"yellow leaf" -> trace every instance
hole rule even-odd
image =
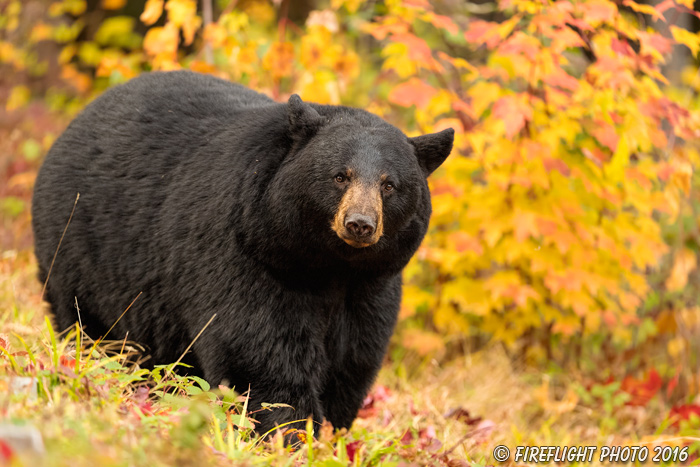
[[[487,314],[489,310],[490,293],[485,290],[483,282],[470,279],[467,277],[459,277],[445,284],[443,291],[443,298],[446,302],[455,304],[459,306],[461,312],[483,316]]]
[[[675,291],[680,290],[686,286],[689,274],[696,268],[696,255],[694,251],[688,248],[684,248],[676,252],[674,259],[674,262],[671,273],[666,282],[666,286],[669,291]]]
[[[299,59],[302,65],[307,69],[314,68],[321,64],[324,54],[332,38],[330,31],[322,27],[311,27],[308,34],[304,35],[301,40],[300,53]]]
[[[465,334],[469,332],[469,324],[464,315],[458,313],[454,306],[447,304],[442,304],[434,313],[434,322],[439,331],[449,334]]]
[[[417,69],[415,61],[410,59],[408,55],[408,46],[402,43],[395,42],[390,44],[383,49],[382,54],[383,56],[387,57],[382,67],[384,69],[393,70],[398,74],[400,78],[407,78],[415,75]]]
[[[415,314],[418,309],[424,307],[432,307],[434,300],[434,295],[414,285],[409,285],[404,287],[401,304],[400,315],[400,319],[406,318]]]
[[[623,0],[623,4],[631,9],[636,12],[646,14],[654,18],[655,19],[665,21],[665,20],[662,14],[660,14],[656,8],[650,5],[638,3],[632,0]]]
[[[672,25],[671,24],[670,29],[674,39],[678,42],[688,47],[692,51],[693,56],[697,56],[698,52],[700,49],[700,36],[685,29]]]
[[[362,4],[362,0],[332,0],[331,5],[334,10],[338,10],[340,8],[344,6],[348,12],[352,14],[356,12]]]
[[[630,150],[627,136],[624,135],[619,138],[618,144],[610,163],[606,165],[605,170],[606,173],[611,180],[616,181],[622,180],[624,173],[624,168],[628,165],[630,153]]]
[[[248,17],[253,18],[255,23],[260,25],[269,24],[275,20],[276,15],[276,11],[273,6],[273,2],[263,1],[246,1],[248,2],[243,2],[241,7],[247,15]]]
[[[143,23],[147,25],[151,25],[155,23],[161,17],[163,10],[163,0],[147,0],[143,13],[140,15],[140,19]]]
[[[225,44],[227,37],[227,31],[221,24],[217,23],[211,23],[204,28],[203,35],[204,40],[215,48],[221,47]]]
[[[684,338],[679,336],[670,340],[667,345],[667,349],[669,354],[673,357],[679,357],[681,353],[685,350],[686,346],[686,342]]]
[[[487,81],[480,81],[471,86],[467,93],[471,100],[471,106],[474,113],[473,117],[478,118],[500,97],[501,91],[501,87],[495,83]]]
[[[28,87],[24,85],[19,85],[14,87],[13,87],[7,100],[5,107],[7,111],[15,110],[24,106],[29,101],[31,93]]]
[[[124,41],[128,40],[129,35],[132,33],[136,20],[128,16],[114,16],[103,21],[98,29],[95,33],[94,38],[95,42],[101,45],[106,46],[106,45],[117,46],[124,45]]]
[[[337,80],[335,78],[334,74],[326,70],[320,70],[315,73],[305,72],[300,81],[302,96],[313,96],[313,101],[320,104],[331,104],[335,105],[340,104],[340,94]]]
[[[195,0],[168,0],[165,8],[168,12],[168,20],[178,27],[182,29],[185,45],[191,44],[194,38],[194,34],[201,24],[201,18],[196,15],[197,8],[197,4]]]

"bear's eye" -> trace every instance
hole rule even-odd
[[[393,184],[391,183],[386,183],[384,186],[384,190],[387,192],[392,192],[395,188]]]
[[[344,174],[338,173],[334,178],[337,183],[344,183],[346,180],[347,182],[347,178]]]

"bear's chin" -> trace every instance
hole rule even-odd
[[[353,247],[359,249],[368,247],[373,245],[377,242],[366,243],[363,243],[359,242],[349,239],[341,237],[340,237],[344,242]]]

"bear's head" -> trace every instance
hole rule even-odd
[[[288,130],[292,148],[276,175],[276,193],[280,194],[278,207],[285,205],[288,211],[278,214],[286,219],[285,224],[301,224],[306,240],[295,242],[298,249],[311,248],[325,255],[349,261],[377,264],[384,262],[398,263],[400,269],[416,250],[426,231],[431,209],[427,178],[449,155],[453,144],[454,130],[447,129],[437,133],[410,138],[377,116],[362,110],[339,106],[325,106],[305,103],[294,94],[287,104]]]

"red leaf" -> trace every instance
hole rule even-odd
[[[363,443],[361,440],[357,440],[346,445],[346,451],[348,458],[350,464],[354,463],[355,456],[361,447],[362,447]]]
[[[644,406],[658,393],[662,386],[662,381],[657,371],[652,369],[649,373],[646,379],[640,380],[634,378],[630,376],[624,378],[621,385],[621,390],[630,394],[631,398],[627,403],[627,405],[636,406]]]
[[[681,420],[687,420],[693,415],[700,417],[700,405],[692,404],[683,404],[685,405],[674,406],[671,410],[669,414],[669,418],[673,420],[673,425],[677,426]]]
[[[14,456],[14,452],[10,445],[5,442],[6,441],[0,440],[0,460],[1,458],[4,462],[8,462],[11,461]]]
[[[63,366],[68,367],[70,368],[75,366],[75,359],[72,357],[64,355],[59,356],[59,364]]]
[[[669,381],[667,386],[666,393],[667,398],[670,398],[673,391],[677,386],[679,381],[680,372],[677,372],[671,380]]]
[[[409,107],[413,105],[419,108],[423,108],[427,106],[431,99],[437,92],[434,88],[423,81],[414,77],[405,82],[398,85],[390,92],[388,98],[390,102],[405,107]]]
[[[630,57],[634,55],[634,51],[633,50],[627,41],[628,40],[622,39],[613,38],[611,42],[611,47],[613,51],[619,54]]]
[[[377,385],[371,393],[367,395],[363,401],[363,404],[358,413],[358,418],[368,418],[376,416],[378,412],[377,402],[383,402],[389,399],[391,395],[390,390],[385,386],[381,385]]]

